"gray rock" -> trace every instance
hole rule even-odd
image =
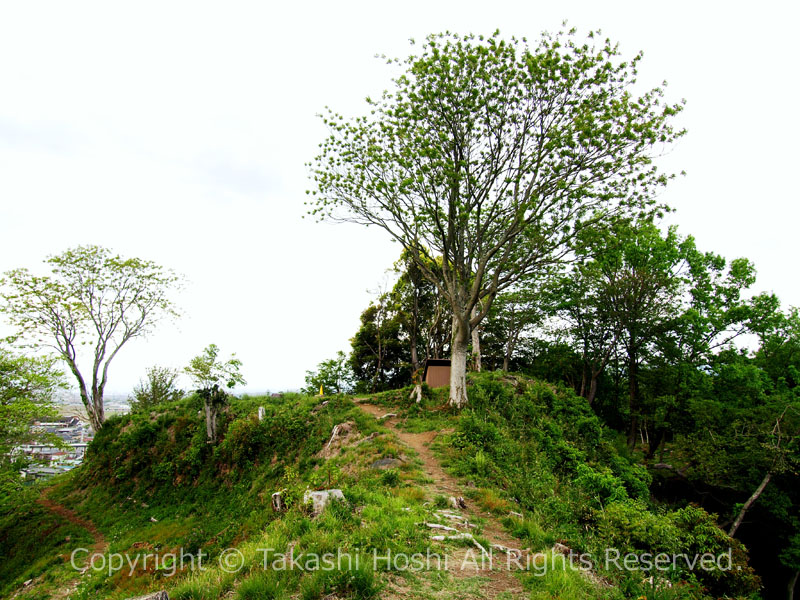
[[[306,491],[303,498],[303,504],[313,504],[313,512],[314,516],[321,514],[327,505],[334,501],[339,501],[346,502],[344,495],[340,489],[329,489],[331,490],[315,491]]]
[[[560,554],[569,556],[572,552],[571,548],[561,543],[557,542],[553,546],[553,551]]]
[[[463,497],[457,497],[451,496],[448,501],[451,507],[457,510],[460,509],[467,509],[466,503]]]
[[[153,593],[147,595],[126,599],[129,600],[169,600],[169,597],[166,591],[161,591]]]
[[[372,469],[386,469],[398,467],[402,465],[402,461],[394,458],[384,458],[376,461],[369,467]]]

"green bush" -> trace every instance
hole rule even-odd
[[[382,484],[389,487],[393,487],[399,484],[399,472],[395,469],[388,469],[382,473],[381,478]]]
[[[759,582],[752,569],[747,564],[746,554],[738,541],[729,537],[717,524],[714,516],[696,506],[690,506],[660,515],[652,513],[642,501],[629,500],[606,505],[603,510],[596,512],[598,537],[606,546],[619,549],[620,554],[645,552],[655,554],[664,553],[671,555],[686,556],[689,560],[706,555],[717,557],[730,556],[730,566],[726,557],[721,560],[722,569],[705,570],[698,567],[690,568],[682,558],[678,562],[679,571],[674,575],[691,582],[697,582],[717,596],[728,595],[749,595],[759,589]]]
[[[362,555],[357,566],[354,559],[349,566],[343,561],[344,568],[335,570],[319,570],[303,580],[300,588],[302,600],[319,600],[327,595],[334,594],[340,597],[350,598],[354,600],[372,600],[378,597],[381,588],[376,580],[370,557]]]
[[[588,498],[590,504],[599,509],[609,503],[622,502],[628,499],[628,494],[621,480],[612,473],[608,467],[593,468],[586,464],[579,464],[576,469],[577,475],[574,482]]]
[[[676,553],[681,550],[682,534],[671,520],[650,512],[643,500],[623,500],[608,504],[595,512],[598,537],[608,546],[616,548],[622,553],[646,551]]]

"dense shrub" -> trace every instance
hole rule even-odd
[[[676,588],[672,597],[696,597],[703,588],[717,596],[753,593],[759,585],[747,563],[745,550],[718,526],[714,517],[696,506],[665,513],[650,503],[651,477],[646,468],[630,457],[624,447],[616,448],[616,434],[603,426],[586,402],[571,390],[500,373],[471,374],[470,405],[458,417],[450,448],[451,462],[457,473],[471,477],[482,486],[501,489],[548,526],[551,537],[567,541],[576,550],[602,555],[606,548],[618,548],[620,552],[685,554],[691,557],[708,553],[718,557],[731,548],[733,563],[731,571],[704,571],[685,568],[672,576],[694,582],[695,586]],[[531,534],[521,527],[520,533],[539,546],[545,537],[536,525],[529,524]],[[623,584],[631,574],[610,572],[609,576]],[[632,590],[649,597],[650,592],[641,589],[641,580],[632,581]]]

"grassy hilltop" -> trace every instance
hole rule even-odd
[[[650,474],[627,455],[626,447],[572,391],[526,378],[492,373],[471,375],[469,409],[457,413],[447,409],[440,390],[426,390],[422,404],[410,403],[408,389],[356,399],[344,396],[325,398],[288,394],[280,398],[235,398],[222,417],[220,443],[208,445],[198,398],[188,398],[144,414],[112,417],[100,430],[82,467],[48,485],[46,507],[29,491],[0,514],[0,596],[19,598],[121,599],[164,588],[172,599],[345,598],[663,598],[750,597],[758,587],[744,548],[717,527],[714,516],[695,506],[673,509],[655,504],[649,496]],[[382,561],[374,571],[373,556],[436,552],[461,560],[478,547],[493,550],[507,566],[508,551],[519,551],[525,571],[500,566],[492,570],[428,569],[415,572],[391,568]],[[681,563],[655,575],[604,564],[606,553],[724,554],[731,548],[731,570],[691,570]],[[72,551],[81,547],[149,559],[111,574],[90,568],[82,574],[69,564]],[[262,569],[289,550],[299,557],[340,551],[364,559],[332,569]],[[316,518],[302,501],[305,490],[341,489],[347,502],[333,503]],[[203,551],[204,570],[183,568],[168,556]],[[563,553],[593,557],[591,572],[571,568]],[[233,547],[244,567],[228,573],[224,553]],[[275,512],[270,496],[280,490],[287,507]],[[452,508],[450,497],[464,496],[466,507]],[[335,426],[344,423],[344,433],[328,444]],[[265,407],[265,419],[257,420],[259,406]],[[85,568],[86,553],[75,560]],[[430,539],[444,531],[444,540]]]

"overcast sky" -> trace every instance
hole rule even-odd
[[[111,368],[109,389],[126,393],[151,364],[181,367],[211,341],[240,356],[251,391],[299,388],[306,370],[348,346],[359,316],[400,251],[383,234],[353,225],[321,225],[303,218],[308,163],[326,132],[316,116],[327,105],[349,116],[365,112],[364,98],[389,87],[391,72],[374,54],[407,56],[409,38],[446,30],[536,38],[543,30],[556,30],[564,19],[581,31],[599,28],[618,43],[625,56],[645,51],[639,80],[652,87],[667,79],[669,99],[688,101],[681,123],[690,131],[661,163],[666,168],[688,171],[663,196],[678,212],[670,218],[703,249],[753,259],[759,271],[758,290],[774,290],[786,304],[800,305],[797,171],[800,119],[797,107],[798,3],[670,2],[326,2],[322,3],[84,2],[5,2],[0,5],[0,271],[23,266],[36,269],[44,257],[82,243],[108,246],[123,254],[152,259],[185,275],[190,283],[178,299],[185,317],[124,348]]]

